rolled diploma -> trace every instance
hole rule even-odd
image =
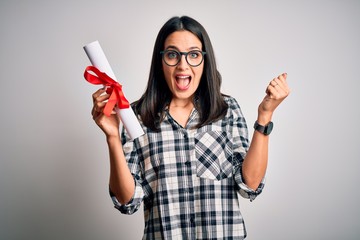
[[[83,47],[92,65],[99,69],[101,72],[105,72],[108,76],[117,81],[117,80],[107,59],[98,41],[93,42],[88,44]],[[120,117],[122,121],[124,126],[128,133],[131,139],[135,139],[144,134],[143,130],[140,124],[131,107],[124,109],[115,108],[115,110]]]

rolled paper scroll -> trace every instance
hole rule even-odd
[[[108,115],[109,113],[109,105],[110,107],[110,113],[113,106],[118,103],[116,108],[115,106],[115,110],[120,117],[123,124],[131,139],[135,139],[144,134],[143,130],[138,120],[128,102],[122,92],[122,86],[118,82],[106,57],[98,41],[95,41],[84,46],[84,49],[91,63],[95,67],[87,67],[85,71],[84,76],[86,80],[94,84],[103,84],[111,89],[111,95],[108,101],[107,106],[105,106],[104,113]],[[93,72],[94,74],[89,73]]]

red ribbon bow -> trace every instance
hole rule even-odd
[[[118,108],[123,109],[131,107],[128,101],[125,97],[122,91],[122,85],[117,82],[107,75],[106,73],[102,72],[95,67],[93,66],[88,66],[85,70],[84,74],[84,78],[90,83],[97,85],[101,84],[107,87],[106,93],[111,94],[105,106],[104,111],[103,111],[105,115],[110,116],[113,109],[116,104],[117,104]],[[93,72],[95,74],[93,74],[89,72]]]

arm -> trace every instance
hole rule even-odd
[[[246,185],[252,189],[257,189],[262,179],[264,178],[267,167],[268,159],[268,154],[269,136],[266,136],[259,132],[254,131],[253,137],[248,151],[243,163],[242,170],[243,177]],[[279,104],[289,95],[290,91],[286,81],[287,76],[286,72],[271,81],[266,90],[266,95],[265,97],[259,106],[258,111],[258,116],[257,120],[260,125],[265,125],[271,121],[273,113]]]
[[[93,94],[93,101],[94,105],[92,111],[93,118],[96,123],[101,129],[105,133],[107,141],[109,151],[110,163],[110,176],[109,185],[111,190],[120,203],[124,204],[128,203],[131,199],[134,193],[135,189],[135,185],[133,177],[127,165],[119,135],[119,128],[120,120],[115,111],[114,110],[112,114],[109,118],[103,114],[103,109],[106,103],[105,101],[109,98],[109,94],[105,94],[105,89],[100,89]]]
[[[135,185],[133,177],[128,167],[123,151],[121,143],[119,137],[108,137],[107,140],[109,150],[110,162],[110,176],[109,185],[111,190],[121,204],[125,204],[129,202],[133,196],[135,189]]]

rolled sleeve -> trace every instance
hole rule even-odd
[[[119,210],[121,213],[130,215],[134,213],[139,209],[143,199],[143,195],[144,196],[142,187],[139,182],[135,180],[135,189],[134,194],[131,199],[127,204],[122,205],[117,199],[115,195],[111,192],[110,187],[109,189],[109,193],[115,208]]]
[[[255,199],[262,191],[265,185],[265,177],[264,177],[256,190],[254,190],[249,187],[241,180],[236,180],[236,182],[240,183],[238,184],[239,188],[239,192],[242,197],[250,200],[251,201],[255,200]]]

